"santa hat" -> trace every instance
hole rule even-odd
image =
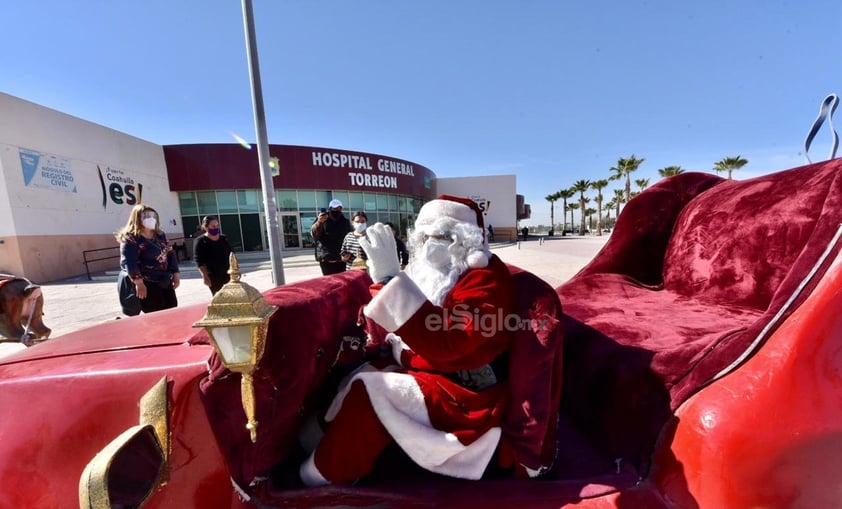
[[[415,222],[415,228],[420,229],[433,224],[443,217],[451,218],[459,222],[468,224],[477,227],[483,240],[482,245],[482,250],[475,251],[469,254],[467,261],[469,266],[473,268],[481,268],[487,266],[490,256],[484,228],[483,214],[476,202],[468,198],[445,195],[441,195],[436,199],[431,201],[422,206]]]

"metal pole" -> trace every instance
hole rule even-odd
[[[247,48],[248,63],[250,74],[257,144],[264,204],[264,213],[266,221],[273,281],[277,286],[285,283],[281,250],[280,235],[277,206],[269,161],[269,152],[266,129],[265,116],[256,42],[252,4],[252,0],[242,0],[242,4]]]

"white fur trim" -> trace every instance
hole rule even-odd
[[[488,266],[490,259],[489,254],[485,251],[480,250],[476,250],[467,255],[466,262],[468,267],[476,269],[480,268],[484,268]]]
[[[536,471],[530,468],[525,465],[521,464],[524,469],[529,477],[529,478],[533,478],[537,477],[541,475],[549,470],[549,466],[541,466]]]
[[[314,487],[328,485],[330,483],[319,471],[314,462],[314,454],[311,454],[300,467],[299,474],[304,484],[309,487]]]
[[[415,228],[430,224],[443,217],[448,217],[477,226],[477,212],[466,204],[448,200],[435,199],[425,204],[420,210],[415,222]]]
[[[427,298],[422,291],[405,272],[401,272],[382,288],[364,308],[364,314],[373,320],[387,331],[392,332],[400,328],[414,315],[427,300]]]
[[[340,408],[352,381],[359,380],[365,384],[372,405],[381,422],[396,442],[416,464],[432,472],[464,479],[479,479],[493,456],[501,435],[500,427],[492,428],[470,445],[463,445],[455,435],[433,428],[430,422],[423,393],[415,380],[410,374],[378,371],[371,368],[361,370],[347,380],[327,412],[326,419],[332,420]]]
[[[404,350],[409,350],[409,347],[403,342],[401,337],[394,334],[390,332],[386,336],[386,343],[391,344],[392,354],[394,359],[398,364],[402,366],[401,357]]]
[[[241,500],[246,502],[251,501],[250,495],[242,488],[235,482],[233,478],[230,478],[233,487],[235,491]]]

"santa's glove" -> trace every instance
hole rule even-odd
[[[393,333],[389,333],[386,337],[386,343],[391,346],[392,354],[393,358],[399,365],[403,366],[402,360],[402,356],[403,352],[410,349],[402,340],[401,338]]]
[[[376,283],[385,283],[400,272],[400,267],[394,235],[389,227],[381,223],[376,223],[366,229],[366,235],[359,238],[359,243],[365,252],[368,258],[367,264],[370,277]]]

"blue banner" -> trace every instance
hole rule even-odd
[[[25,186],[53,189],[59,191],[76,193],[77,190],[70,160],[63,158],[26,149],[20,148],[19,153]]]

